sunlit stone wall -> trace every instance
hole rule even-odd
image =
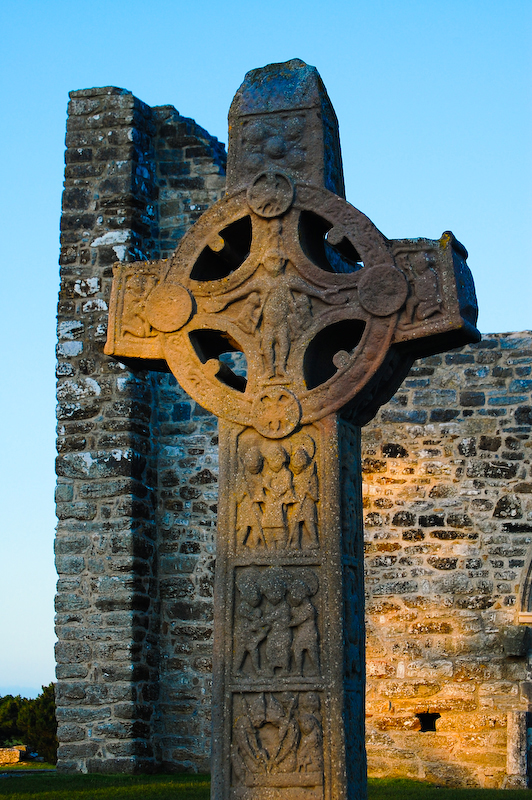
[[[505,783],[508,758],[519,724],[511,715],[507,742],[508,712],[527,712],[531,687],[528,630],[525,626],[530,599],[523,595],[532,547],[531,400],[532,337],[531,333],[485,335],[480,343],[447,354],[418,361],[402,387],[363,433],[367,616],[367,720],[370,775],[404,775],[460,785],[500,786]],[[519,786],[519,777],[509,782]]]

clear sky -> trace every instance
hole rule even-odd
[[[367,214],[388,237],[438,237],[448,228],[466,245],[479,299],[481,332],[532,329],[531,201],[532,67],[532,0],[224,0],[151,0],[3,0],[0,16],[2,191],[0,195],[0,218],[2,249],[3,390],[0,394],[0,484],[2,517],[0,541],[0,694],[19,691],[30,697],[53,678],[54,510],[54,358],[55,312],[58,284],[58,237],[68,90],[110,85],[126,88],[150,105],[172,104],[226,143],[226,114],[233,95],[248,69],[296,57],[318,67],[339,118],[348,200]]]

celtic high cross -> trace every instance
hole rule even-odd
[[[318,73],[298,59],[249,72],[230,109],[227,194],[190,229],[170,261],[115,265],[107,353],[125,361],[165,362],[183,387],[198,403],[218,416],[220,432],[219,503],[215,589],[212,797],[216,800],[344,800],[365,796],[363,569],[359,441],[360,427],[392,396],[416,357],[476,341],[476,300],[464,248],[447,232],[438,240],[387,240],[368,218],[345,201],[337,120]]]

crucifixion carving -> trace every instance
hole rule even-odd
[[[345,201],[336,117],[317,71],[298,60],[249,72],[230,109],[227,196],[202,215],[168,261],[119,264],[115,268],[106,353],[126,361],[144,359],[147,366],[165,363],[189,395],[220,418],[220,494],[216,566],[213,707],[213,798],[340,800],[364,795],[363,689],[364,683],[362,532],[360,521],[360,463],[356,461],[360,428],[394,392],[417,356],[452,348],[477,339],[475,294],[463,246],[448,232],[438,240],[388,240],[366,216]],[[340,471],[347,452],[356,469]]]

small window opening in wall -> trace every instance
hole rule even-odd
[[[438,713],[427,713],[419,713],[416,715],[419,720],[421,724],[420,732],[436,732],[436,721],[442,716]]]

